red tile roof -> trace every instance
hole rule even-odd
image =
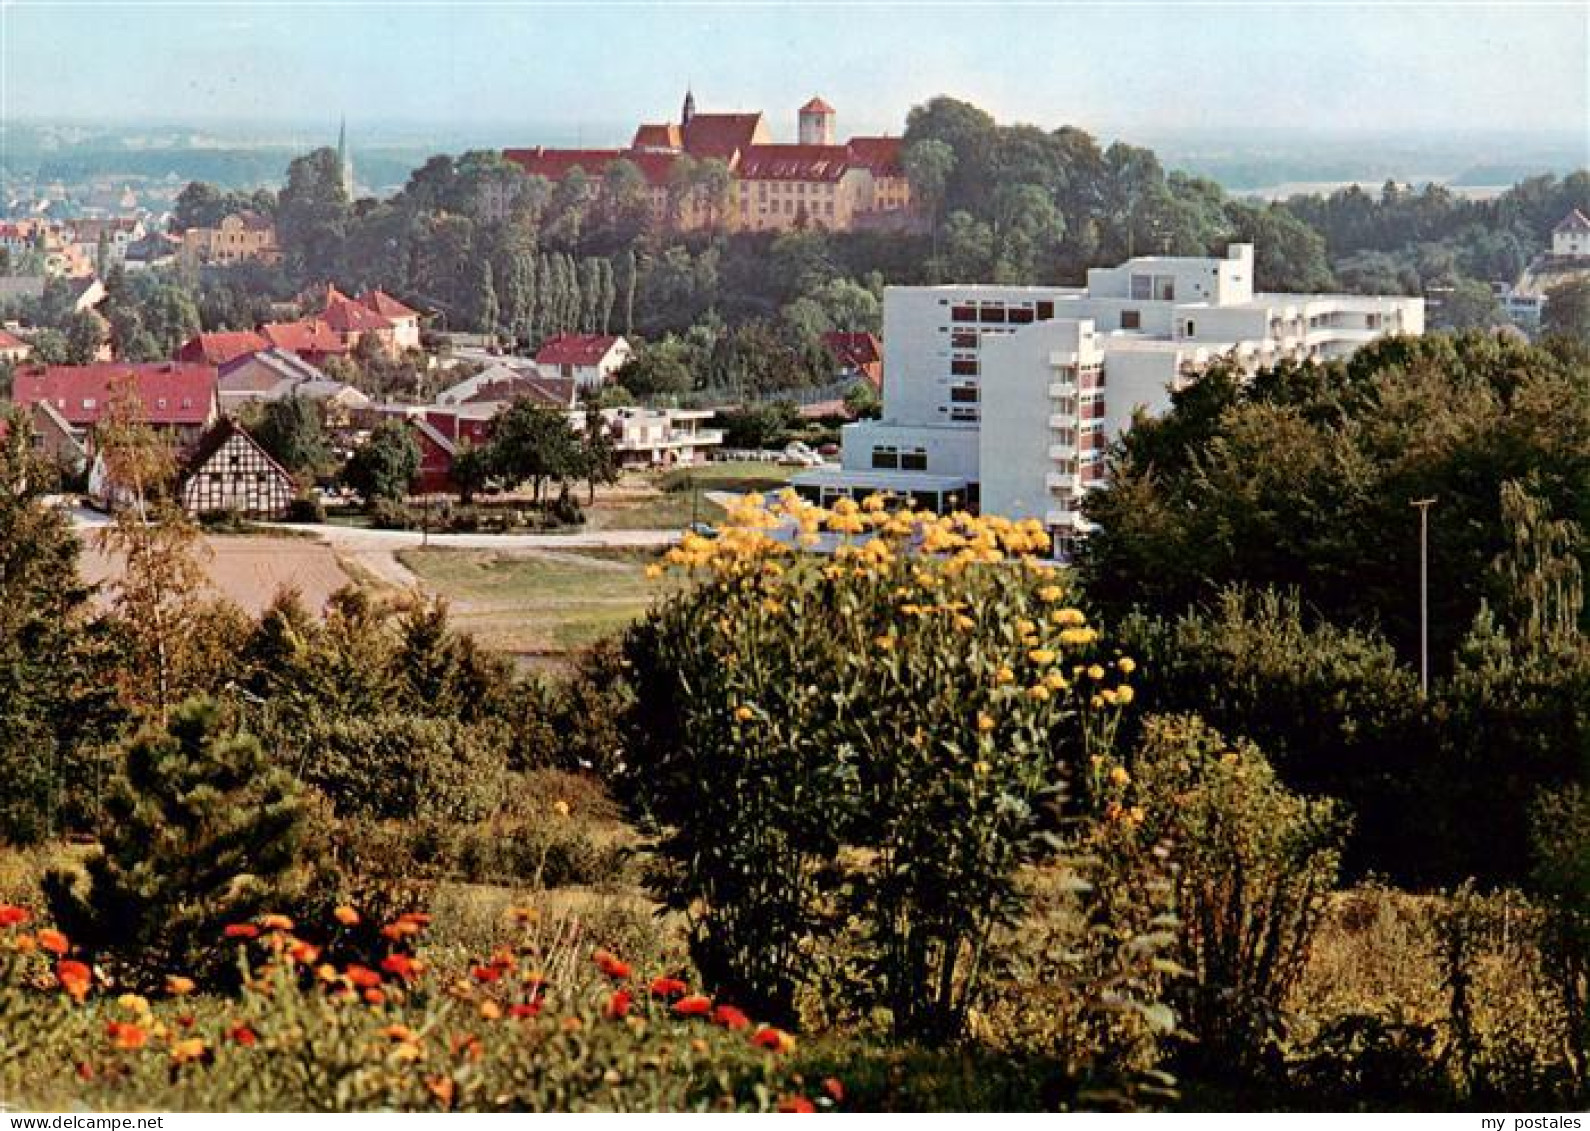
[[[896,137],[858,137],[850,138],[846,147],[850,152],[853,162],[868,167],[875,175],[904,176],[902,161],[903,139]]]
[[[597,365],[620,338],[613,335],[561,334],[545,340],[535,356],[538,365],[570,365],[578,367],[587,367]]]
[[[361,293],[355,301],[390,320],[394,320],[419,317],[419,313],[381,290],[378,289]]]
[[[836,332],[823,333],[821,341],[841,364],[852,365],[859,367],[882,362],[881,344],[874,334],[862,332]]]
[[[833,107],[819,97],[814,97],[800,108],[800,113],[817,113],[832,114],[836,113]]]
[[[743,153],[738,172],[740,179],[750,181],[838,181],[853,163],[845,146],[793,145],[764,145],[750,147]]]
[[[561,180],[577,167],[589,176],[598,177],[613,160],[625,155],[624,151],[616,149],[551,149],[536,147],[531,149],[507,149],[503,151],[503,158],[519,165],[528,175],[541,176],[554,181]]]
[[[683,142],[682,135],[679,127],[671,123],[663,124],[644,124],[638,127],[631,143],[632,148],[672,149],[676,150],[682,148]]]
[[[31,406],[42,401],[49,402],[73,427],[86,427],[98,422],[117,386],[130,381],[142,406],[145,421],[158,425],[205,424],[211,417],[216,397],[216,369],[210,365],[170,362],[140,364],[102,363],[83,366],[36,366],[19,368],[14,377],[12,398],[17,404]]]
[[[682,128],[684,150],[697,158],[716,157],[731,160],[736,152],[742,152],[754,144],[762,125],[762,116],[759,112],[725,114],[694,114]]]
[[[272,348],[290,350],[301,355],[322,354],[344,354],[352,350],[329,324],[319,319],[306,319],[295,322],[266,324],[261,327],[261,333]]]
[[[28,348],[28,343],[25,342],[4,330],[0,328],[0,350],[8,351]]]
[[[461,403],[470,404],[486,404],[527,399],[556,408],[570,408],[576,404],[576,381],[572,378],[549,378],[520,376],[514,378],[491,382],[483,386]]]
[[[223,331],[195,335],[178,350],[176,357],[178,361],[215,366],[223,366],[241,357],[268,349],[270,345],[262,335],[253,331]]]

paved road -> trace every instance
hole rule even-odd
[[[681,532],[673,530],[615,530],[611,531],[585,531],[569,534],[528,534],[430,533],[427,545],[443,548],[517,550],[567,550],[609,548],[654,548],[672,545],[680,539]],[[337,549],[353,552],[388,551],[417,547],[427,540],[421,532],[378,530],[331,525],[305,526],[286,524],[261,524],[279,529],[313,533],[320,540]]]

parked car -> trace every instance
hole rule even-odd
[[[787,445],[779,459],[779,464],[787,466],[811,467],[819,466],[824,462],[822,456],[800,441],[794,441]]]

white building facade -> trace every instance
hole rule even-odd
[[[1233,244],[1225,258],[1139,257],[1117,267],[1090,270],[1084,288],[981,286],[892,287],[886,290],[884,317],[885,382],[883,419],[852,424],[843,429],[842,467],[800,473],[794,487],[815,501],[886,491],[938,510],[962,506],[1046,523],[1061,557],[1087,528],[1079,512],[1084,492],[1104,483],[1106,449],[1140,411],[1153,415],[1167,411],[1172,393],[1209,362],[1231,357],[1247,374],[1282,361],[1338,358],[1383,335],[1423,333],[1424,300],[1400,297],[1255,293],[1253,245]]]

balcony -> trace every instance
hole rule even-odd
[[[1045,477],[1046,488],[1052,492],[1071,492],[1076,489],[1078,482],[1078,477],[1075,473],[1061,472],[1048,472]]]
[[[1048,428],[1062,430],[1072,430],[1077,427],[1078,417],[1074,410],[1068,413],[1064,412],[1052,414],[1048,418]]]
[[[1048,451],[1048,458],[1053,461],[1062,461],[1069,460],[1075,457],[1077,453],[1077,448],[1074,442],[1069,443],[1056,443],[1049,446]]]
[[[1077,387],[1074,381],[1067,380],[1051,383],[1048,389],[1048,394],[1051,399],[1074,397],[1077,391]]]

